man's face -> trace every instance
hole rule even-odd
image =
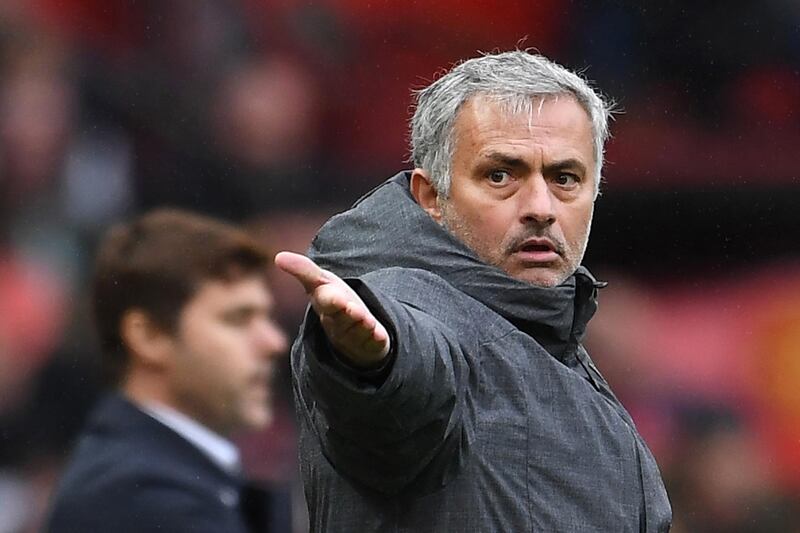
[[[264,427],[271,419],[270,381],[275,359],[286,350],[287,340],[271,317],[272,297],[262,277],[252,276],[229,282],[214,280],[204,282],[182,311],[174,338],[169,377],[169,384],[175,407],[219,433],[227,434],[236,429]]]
[[[589,236],[595,193],[595,164],[591,125],[587,113],[571,96],[560,96],[534,100],[532,114],[508,114],[500,104],[481,97],[473,98],[463,105],[455,122],[450,194],[447,199],[438,198],[439,220],[483,260],[502,269],[512,277],[539,286],[554,286],[560,284],[574,272],[582,260]]]

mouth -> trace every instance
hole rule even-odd
[[[271,387],[272,373],[270,368],[261,368],[250,375],[249,383],[251,387],[258,390],[261,389],[268,392]]]
[[[258,382],[251,382],[249,389],[250,398],[261,404],[268,404],[272,402],[272,389],[265,382],[262,381]]]
[[[546,264],[556,262],[560,257],[560,253],[557,247],[550,239],[544,238],[529,238],[516,247],[514,254],[524,262],[534,264]]]

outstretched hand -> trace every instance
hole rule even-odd
[[[290,252],[279,252],[275,258],[275,264],[282,270],[295,277],[303,286],[330,342],[334,348],[356,366],[366,367],[376,365],[388,354],[390,347],[389,335],[385,327],[377,320],[354,290],[335,274],[321,268],[310,259],[302,255]]]

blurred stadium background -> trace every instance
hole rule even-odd
[[[620,105],[586,263],[600,279],[610,280],[588,338],[590,351],[635,419],[659,460],[674,506],[676,532],[800,532],[800,33],[799,0],[699,2],[660,0],[511,0],[500,2],[453,0],[0,0],[0,533],[35,532],[55,478],[87,410],[100,389],[94,365],[97,355],[87,310],[86,286],[95,240],[110,223],[158,205],[178,205],[247,224],[275,249],[304,250],[320,223],[404,166],[411,87],[420,87],[458,59],[494,49],[532,47],[570,67],[580,69]],[[251,475],[281,482],[295,482],[296,456],[287,364],[278,379],[280,415],[271,430],[239,439]],[[301,292],[286,276],[274,276],[282,323],[294,334],[305,303]]]

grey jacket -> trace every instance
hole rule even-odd
[[[354,371],[332,352],[313,312],[308,313],[292,352],[293,380],[300,425],[301,466],[313,532],[345,532],[667,532],[672,512],[656,463],[629,416],[616,399],[580,343],[587,323],[596,309],[596,290],[600,285],[583,267],[558,288],[538,288],[515,280],[484,262],[437,224],[415,203],[408,190],[408,173],[399,174],[363,197],[352,209],[331,219],[314,239],[310,254],[320,265],[347,279],[391,332],[394,349],[387,367],[370,373]]]

